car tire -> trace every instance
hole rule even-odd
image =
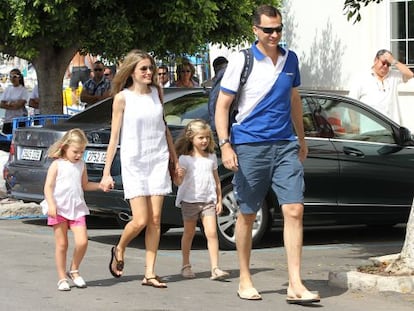
[[[217,231],[220,249],[225,250],[232,250],[236,249],[235,236],[235,228],[238,210],[238,204],[235,198],[233,190],[233,185],[230,183],[223,187],[222,192],[223,201],[222,199],[223,211],[217,218]],[[269,219],[269,209],[266,201],[264,201],[262,208],[257,212],[256,219],[253,225],[252,236],[252,241],[253,245],[257,244],[262,238],[265,233],[268,229]]]

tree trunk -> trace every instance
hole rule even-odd
[[[404,244],[400,254],[391,255],[387,256],[383,256],[376,262],[376,266],[381,266],[381,264],[386,264],[385,272],[391,275],[414,275],[414,199],[413,201],[409,217],[406,227],[406,235]]]
[[[45,46],[40,48],[39,56],[33,59],[32,63],[36,70],[38,82],[40,102],[40,107],[41,114],[63,114],[63,80],[66,69],[78,48],[74,47],[61,48]]]
[[[402,260],[404,260],[407,265],[408,268],[414,270],[414,199],[413,202],[411,209],[410,215],[407,223],[406,230],[406,235],[405,240],[400,256]]]

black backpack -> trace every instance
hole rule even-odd
[[[238,109],[238,103],[240,96],[241,90],[248,78],[252,70],[253,66],[253,53],[251,48],[240,50],[244,53],[245,59],[244,66],[241,75],[240,80],[240,84],[236,95],[232,103],[230,108],[229,119],[229,127],[230,129],[232,124],[235,120],[235,117],[237,113]],[[209,96],[208,106],[209,114],[209,123],[212,129],[215,130],[215,116],[216,104],[220,89],[221,80],[226,69],[222,69],[217,75],[210,91]]]

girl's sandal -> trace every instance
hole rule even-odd
[[[181,269],[181,273],[184,278],[195,278],[195,274],[193,272],[191,268],[191,265],[189,264],[184,265]]]
[[[217,267],[216,267],[212,269],[212,271],[210,279],[213,280],[224,280],[229,277],[229,273],[220,269]]]

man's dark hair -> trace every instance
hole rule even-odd
[[[104,63],[102,61],[98,60],[94,62],[94,65],[101,65],[105,67]]]
[[[383,49],[379,50],[376,54],[376,58],[378,58],[388,52],[388,53],[392,54],[389,50]]]
[[[261,21],[261,15],[265,15],[269,17],[273,17],[282,16],[280,11],[275,7],[268,5],[262,5],[258,7],[257,8],[253,15],[253,25],[260,25]]]
[[[225,57],[221,56],[215,58],[213,62],[213,66],[215,74],[217,74],[217,73],[222,67],[228,63],[228,61]]]
[[[157,68],[160,69],[165,69],[168,74],[169,71],[168,66],[166,65],[161,65]]]

